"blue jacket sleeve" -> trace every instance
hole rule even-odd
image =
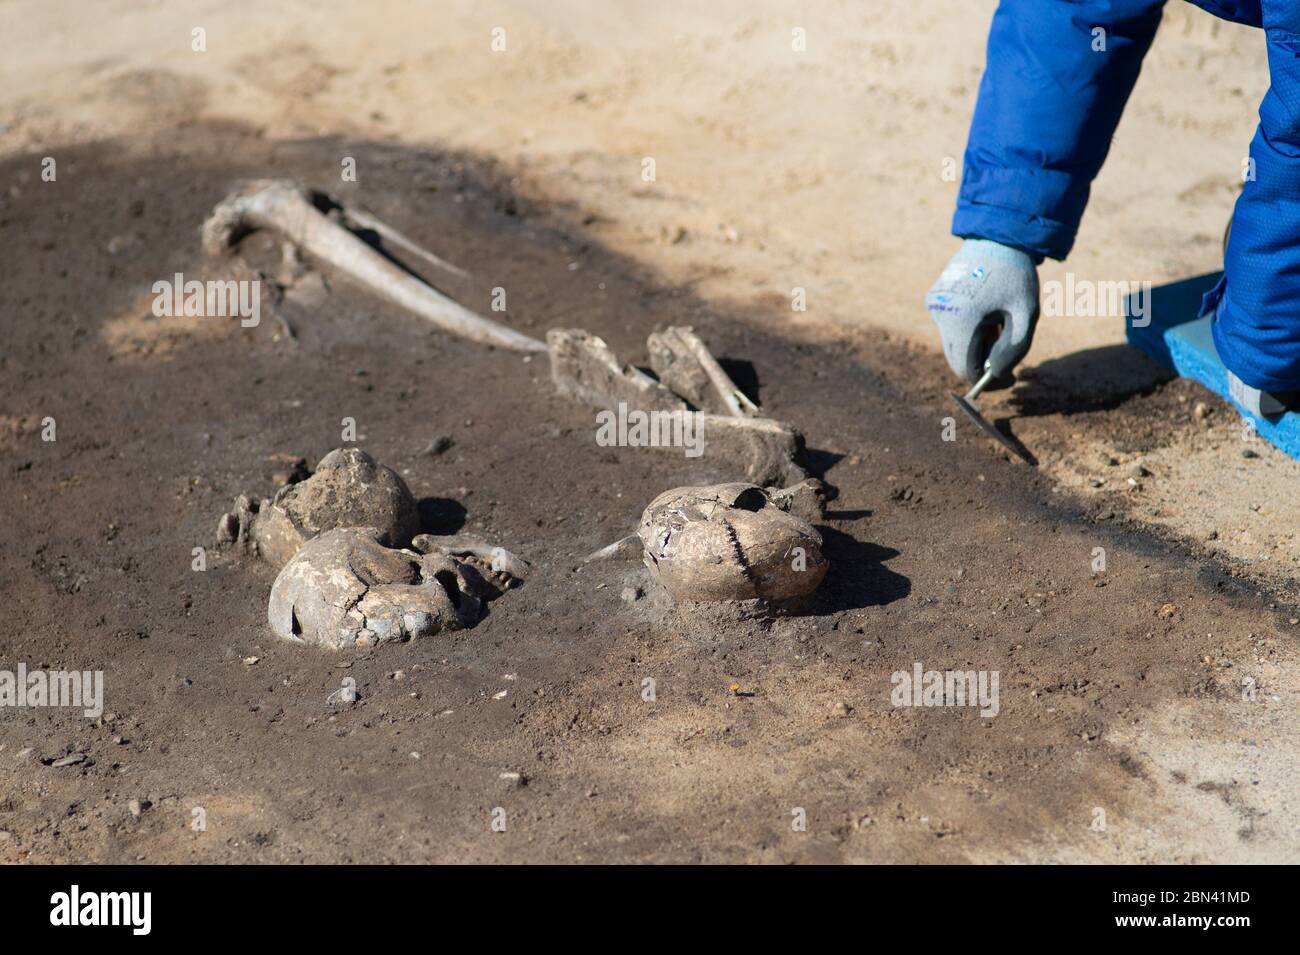
[[[992,22],[985,66],[964,160],[962,183],[953,224],[954,235],[990,239],[1042,256],[1062,259],[1069,253],[1089,194],[1090,184],[1102,166],[1118,122],[1158,26],[1164,0],[1001,0]]]

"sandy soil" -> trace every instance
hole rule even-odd
[[[0,664],[105,669],[111,717],[95,722],[52,711],[0,711],[0,858],[7,860],[1295,861],[1297,857],[1296,463],[1258,443],[1244,446],[1231,410],[1123,348],[1120,319],[1046,321],[1024,380],[999,406],[1045,467],[1031,474],[968,433],[942,441],[950,384],[918,302],[952,247],[944,158],[960,156],[991,3],[825,3],[794,20],[775,5],[483,4],[121,4],[0,3],[0,227],[11,262],[0,292],[0,463],[6,486],[0,580],[13,622],[0,637]],[[763,407],[806,430],[815,466],[840,492],[824,527],[834,569],[811,613],[752,621],[618,598],[644,574],[634,563],[578,568],[580,555],[623,534],[660,489],[710,475],[671,454],[594,448],[592,415],[550,394],[544,367],[447,339],[338,282],[321,303],[280,302],[278,319],[251,331],[208,319],[153,319],[149,285],[180,270],[219,278],[233,265],[202,259],[196,225],[236,177],[289,173],[366,204],[474,275],[446,290],[478,308],[501,285],[516,327],[587,326],[631,357],[655,324],[692,322],[723,357],[747,364]],[[401,471],[431,510],[525,553],[540,571],[471,632],[344,659],[275,644],[263,622],[271,569],[217,552],[203,574],[190,561],[236,493],[270,491],[274,452],[318,457],[336,445],[342,415],[360,422],[359,444]],[[1260,37],[1173,5],[1095,195],[1075,256],[1044,275],[1170,282],[1211,271],[1266,74]],[[914,664],[1001,670],[1002,714],[890,707],[890,673]],[[352,708],[325,704],[344,674],[358,680],[363,700]],[[446,456],[421,453],[438,432],[457,439]],[[359,182],[339,181],[341,158],[356,158]],[[44,415],[59,420],[58,442],[39,440]],[[58,182],[40,181],[43,156],[58,158]],[[790,311],[794,286],[808,289],[808,312]],[[807,52],[789,50],[794,26],[807,29]],[[492,28],[505,27],[507,51],[491,51]],[[190,50],[193,28],[206,29],[207,52]],[[660,688],[652,705],[639,696],[646,675]],[[807,832],[790,830],[795,807],[807,810]],[[241,257],[271,254],[256,236]]]

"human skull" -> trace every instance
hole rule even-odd
[[[422,554],[384,547],[376,528],[340,528],[324,532],[306,543],[281,570],[272,587],[267,616],[272,630],[282,638],[338,650],[416,638],[470,626],[480,618],[484,602],[492,592],[475,569],[443,554]]]
[[[311,478],[281,488],[271,500],[240,498],[232,515],[223,516],[218,532],[219,540],[246,540],[256,545],[257,552],[273,565],[283,566],[303,544],[325,531],[342,527],[374,527],[380,531],[379,543],[392,547],[406,546],[421,529],[417,503],[402,478],[393,470],[375,461],[368,453],[356,448],[339,448],[322,458]]]
[[[644,560],[653,575],[675,599],[697,601],[748,600],[756,598],[778,601],[806,595],[816,590],[828,568],[819,534],[809,523],[777,506],[762,488],[743,482],[673,489],[660,495],[645,509],[638,532],[644,549]]]

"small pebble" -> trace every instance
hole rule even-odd
[[[424,453],[431,456],[436,456],[442,454],[454,446],[454,439],[449,435],[442,434],[435,437],[425,449]]]

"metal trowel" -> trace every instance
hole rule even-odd
[[[998,376],[1001,363],[994,360],[1005,343],[1005,330],[984,365],[984,373],[980,378],[964,396],[953,393],[952,396],[960,408],[980,429],[999,443],[1018,459],[1032,467],[1037,467],[1037,460],[1018,440],[1000,430],[985,418],[976,407],[974,402],[985,388]]]

